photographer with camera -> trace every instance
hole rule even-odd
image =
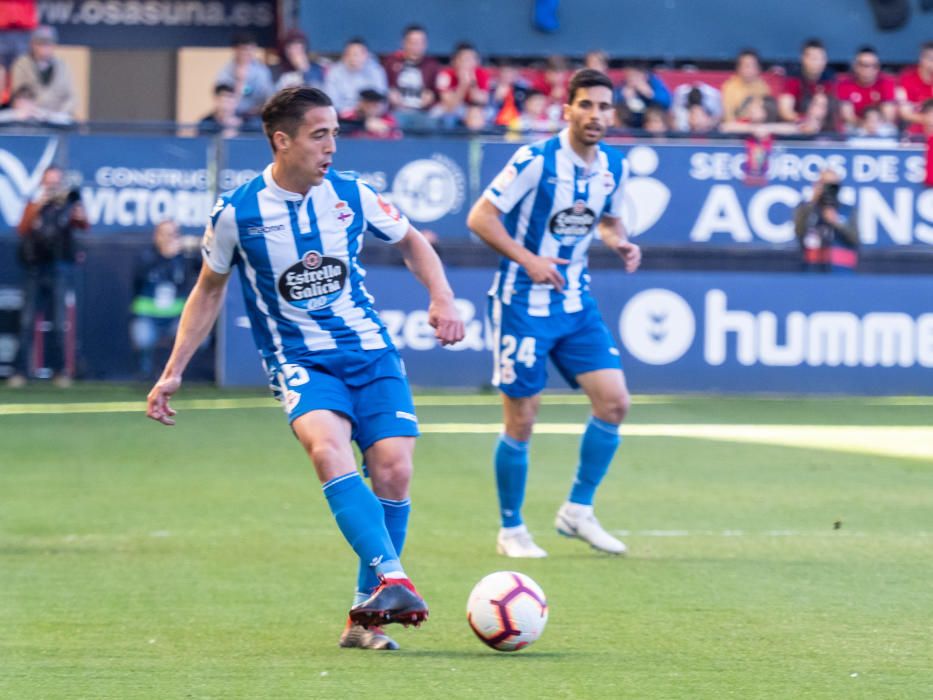
[[[795,232],[801,246],[804,270],[812,272],[854,272],[858,262],[859,233],[857,227],[857,209],[839,202],[840,177],[833,169],[826,169],[821,172],[819,180],[815,183],[810,201],[800,203],[794,213]]]
[[[62,168],[51,166],[43,173],[39,189],[32,201],[27,204],[17,230],[20,236],[19,257],[24,270],[23,303],[20,319],[20,339],[15,362],[15,373],[7,382],[12,387],[22,387],[34,368],[29,367],[33,358],[36,315],[41,310],[47,310],[53,331],[49,351],[44,364],[55,371],[55,384],[65,387],[71,383],[74,361],[74,267],[77,255],[74,231],[88,228],[88,221],[77,190],[65,186]]]

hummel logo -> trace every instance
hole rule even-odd
[[[373,558],[370,563],[369,565],[374,568],[383,562],[383,555],[377,555],[379,556]]]

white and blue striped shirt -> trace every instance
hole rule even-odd
[[[299,363],[311,353],[326,351],[377,350],[393,346],[385,327],[373,307],[373,299],[364,286],[365,272],[358,261],[366,229],[384,241],[396,242],[405,237],[410,223],[399,211],[354,174],[329,171],[324,181],[303,195],[282,189],[273,181],[270,164],[258,177],[219,198],[204,236],[202,247],[205,262],[215,273],[226,274],[236,265],[240,274],[245,302],[255,341],[267,369],[289,363]]]
[[[527,307],[529,315],[540,316],[580,311],[589,288],[588,251],[597,224],[602,216],[620,217],[623,209],[623,187],[628,168],[622,153],[615,148],[601,144],[595,161],[589,167],[569,146],[567,129],[552,138],[522,146],[484,192],[484,196],[505,215],[504,224],[510,235],[529,250],[541,256],[569,259],[570,264],[559,267],[567,283],[562,293],[555,291],[550,284],[535,284],[521,266],[505,257],[501,261],[489,294],[505,304],[520,304]]]

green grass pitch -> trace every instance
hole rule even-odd
[[[622,532],[631,554],[624,559],[601,556],[553,532],[553,516],[571,480],[578,438],[569,432],[587,418],[586,406],[562,396],[541,410],[542,431],[534,440],[525,519],[551,557],[538,561],[506,560],[495,555],[496,511],[490,458],[499,411],[493,396],[422,397],[417,401],[425,435],[419,440],[406,566],[433,609],[421,630],[396,630],[402,652],[339,650],[336,643],[351,597],[356,563],[333,523],[312,471],[277,407],[257,393],[187,388],[178,396],[179,424],[170,430],[149,421],[125,403],[143,399],[145,387],[79,387],[67,392],[38,388],[0,394],[0,699],[333,698],[853,698],[933,698],[933,399],[771,399],[648,397],[637,400],[623,434],[627,435],[597,500],[597,512],[607,529]],[[483,647],[465,625],[464,606],[471,587],[486,573],[511,567],[531,575],[549,596],[550,620],[541,641],[523,652],[503,655]]]

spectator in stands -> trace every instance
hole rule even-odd
[[[722,118],[724,122],[731,122],[736,120],[736,114],[740,106],[750,97],[766,98],[772,96],[770,86],[761,76],[761,65],[758,53],[752,49],[743,49],[738,55],[735,66],[735,73],[724,82],[721,90],[722,112]]]
[[[255,38],[250,33],[241,33],[234,36],[231,43],[233,52],[233,59],[222,68],[217,77],[214,84],[232,85],[237,99],[236,114],[244,118],[257,117],[267,99],[273,94],[274,88],[270,70],[257,56],[257,44]]]
[[[20,338],[13,373],[8,382],[11,387],[22,387],[30,373],[36,317],[44,307],[48,309],[53,329],[47,365],[56,372],[56,385],[65,386],[70,385],[69,360],[67,356],[68,338],[73,338],[74,330],[69,321],[68,306],[74,299],[74,265],[77,259],[76,230],[88,228],[88,220],[77,189],[69,188],[65,183],[63,170],[56,166],[51,166],[43,173],[39,189],[26,207],[17,229],[19,236],[19,258],[24,270],[24,298],[20,321]]]
[[[808,107],[811,100],[815,95],[835,96],[835,75],[827,66],[827,55],[823,43],[817,39],[810,39],[804,43],[801,53],[800,67],[792,70],[786,79],[778,103],[779,116],[783,121],[796,122],[801,120]]]
[[[655,106],[650,106],[646,108],[643,117],[642,130],[654,136],[661,136],[665,135],[669,132],[668,113],[659,107]]]
[[[857,227],[858,217],[856,208],[842,204],[839,197],[840,187],[840,176],[831,169],[824,169],[814,186],[811,199],[798,205],[794,213],[795,232],[801,247],[804,270],[812,272],[854,272],[858,262],[859,232]]]
[[[436,86],[439,97],[439,103],[436,113],[445,128],[464,126],[467,121],[476,126],[478,122],[477,112],[483,113],[490,101],[490,81],[488,72],[480,65],[479,56],[473,45],[467,42],[463,42],[457,45],[451,60],[451,66],[441,70],[438,75]]]
[[[73,119],[76,102],[76,95],[71,75],[65,63],[55,55],[55,47],[57,40],[57,34],[54,28],[42,25],[36,28],[31,37],[29,52],[19,57],[13,64],[11,71],[11,89],[14,93],[21,87],[28,87],[33,93],[37,107],[50,113],[65,115]]]
[[[338,114],[355,109],[358,103],[362,90],[373,90],[384,95],[389,90],[385,70],[371,55],[365,41],[359,37],[353,37],[345,43],[340,60],[331,66],[326,76],[324,90],[330,97]]]
[[[900,107],[900,117],[905,122],[909,134],[918,134],[923,132],[923,115],[920,109],[926,100],[933,99],[933,41],[924,43],[921,47],[917,65],[905,69],[899,77],[897,94]]]
[[[567,90],[572,71],[565,57],[561,55],[554,54],[549,56],[545,64],[540,84],[535,87],[544,94],[550,104],[562,106],[567,100]]]
[[[34,92],[29,86],[23,85],[14,92],[7,107],[0,110],[0,123],[64,125],[72,122],[71,117],[66,114],[51,112],[38,106]]]
[[[528,93],[534,89],[531,82],[521,74],[516,66],[507,60],[500,63],[491,99],[495,115],[494,124],[518,130],[522,129],[521,120],[522,113]]]
[[[175,335],[186,298],[194,284],[199,266],[198,241],[193,239],[194,245],[185,246],[177,224],[171,220],[164,220],[155,227],[152,247],[145,249],[136,260],[133,278],[133,299],[131,308],[130,339],[137,358],[137,371],[139,380],[147,380],[153,377],[155,350],[160,347],[169,350]]]
[[[591,50],[584,55],[584,67],[602,72],[608,74],[609,68],[609,58],[607,52],[600,50]]]
[[[642,128],[645,110],[650,106],[655,106],[667,111],[671,105],[671,93],[662,80],[645,65],[640,63],[632,63],[625,67],[623,83],[616,88],[615,101],[619,107],[620,117],[623,125],[633,128]]]
[[[38,26],[36,0],[4,0],[0,5],[4,9],[0,15],[0,68],[8,69],[18,57],[24,54],[29,50],[30,38],[32,33]],[[3,92],[4,81],[0,81],[0,93]],[[0,69],[0,77],[4,76],[4,71]]]
[[[721,96],[718,89],[702,81],[695,81],[679,85],[674,91],[672,99],[672,112],[674,128],[679,131],[694,131],[690,126],[690,115],[693,111],[694,126],[706,125],[707,120],[711,129],[720,121],[722,114]],[[696,106],[701,107],[700,111],[692,109]]]
[[[4,65],[0,64],[0,108],[7,106],[10,99],[10,94],[7,76],[7,71]]]
[[[462,117],[457,126],[465,129],[470,132],[483,132],[489,129],[490,124],[487,115],[487,111],[485,107],[478,105],[468,105],[465,109]]]
[[[923,102],[919,110],[922,120],[922,124],[923,130],[920,134],[926,139],[933,138],[933,97]]]
[[[359,135],[373,138],[394,139],[401,138],[402,134],[395,119],[388,112],[388,103],[386,95],[380,93],[370,89],[364,89],[360,94],[357,106],[339,115],[341,130],[350,135]]]
[[[237,136],[248,121],[236,113],[237,99],[233,86],[221,83],[216,85],[214,89],[214,103],[212,111],[199,121],[198,128],[201,134],[219,134],[224,138],[231,138]]]
[[[278,63],[274,69],[275,91],[290,87],[302,86],[323,89],[325,78],[325,68],[321,63],[311,60],[307,36],[302,32],[294,29],[287,32],[280,42],[278,52]]]
[[[760,139],[768,135],[789,135],[798,133],[797,125],[779,121],[777,117],[777,104],[773,97],[769,96],[751,95],[745,99],[736,112],[734,119],[722,123],[719,130],[724,133],[749,134]]]
[[[684,131],[692,135],[705,135],[715,130],[716,124],[716,118],[702,102],[695,102],[688,107],[686,117],[686,122]]]
[[[425,27],[413,23],[404,29],[401,49],[386,57],[383,65],[387,76],[389,89],[388,96],[390,105],[401,129],[430,130],[434,125],[434,120],[429,114],[437,99],[435,88],[440,65],[434,58],[427,56],[428,38]]]
[[[897,128],[893,123],[886,121],[882,113],[881,108],[877,105],[869,105],[863,112],[862,116],[853,134],[857,137],[862,137],[870,139],[885,139],[892,140],[892,144],[894,143],[893,138],[897,136]],[[869,145],[867,141],[865,145]]]
[[[841,119],[846,130],[853,131],[858,128],[867,108],[871,106],[879,107],[884,121],[893,123],[896,118],[895,93],[895,81],[881,72],[880,60],[875,50],[869,46],[864,46],[857,51],[852,63],[852,74],[838,81],[836,93],[838,100]]]
[[[524,107],[518,121],[518,129],[523,132],[529,132],[539,134],[552,134],[560,129],[561,123],[559,112],[554,111],[556,106],[550,103],[546,95],[532,88],[528,91],[524,103]]]
[[[838,131],[838,108],[834,97],[826,93],[816,93],[811,97],[805,112],[801,115],[797,125],[798,133],[806,135],[815,135],[825,133],[830,133]]]

